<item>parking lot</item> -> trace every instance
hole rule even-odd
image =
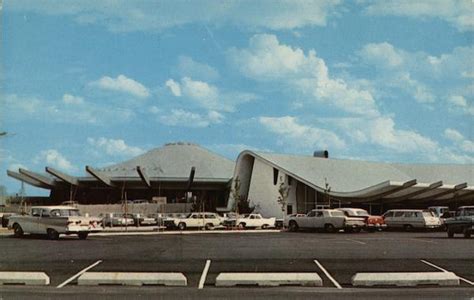
[[[76,295],[98,295],[114,297],[132,295],[192,298],[219,298],[224,296],[228,298],[280,296],[305,297],[309,295],[322,295],[326,298],[335,297],[365,298],[371,295],[387,298],[410,297],[459,298],[472,299],[474,295],[474,240],[460,238],[448,239],[445,232],[385,232],[352,234],[342,233],[329,234],[325,233],[303,232],[296,233],[269,231],[270,232],[220,233],[164,234],[160,233],[129,235],[122,236],[109,234],[93,235],[84,241],[71,236],[52,241],[37,237],[27,237],[23,239],[16,239],[5,235],[0,237],[0,271],[45,272],[50,278],[50,284],[44,287],[4,285],[0,291],[0,298],[47,296],[51,298],[62,298]],[[122,286],[79,286],[74,276],[88,267],[87,272],[180,272],[187,278],[187,285],[183,287],[147,286],[138,287]],[[351,280],[356,273],[367,272],[447,272],[454,272],[460,279],[460,286],[450,287],[427,285],[406,288],[390,286],[374,287],[355,287]],[[237,287],[215,287],[218,274],[228,272],[275,273],[317,273],[322,280],[322,287],[295,286],[261,287],[256,285]]]

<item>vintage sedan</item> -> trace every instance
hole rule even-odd
[[[328,232],[335,232],[341,229],[348,231],[358,231],[365,226],[365,222],[359,218],[353,218],[345,216],[343,212],[335,209],[315,209],[303,216],[298,216],[290,217],[288,221],[289,231],[297,231],[300,229],[322,229]]]
[[[244,215],[240,215],[236,220],[236,224],[237,224],[239,228],[260,228],[264,229],[268,228],[275,227],[276,218],[275,217],[269,218],[264,218],[262,215],[253,213],[252,214]]]
[[[184,218],[178,218],[174,219],[174,223],[180,230],[184,230],[187,228],[204,228],[208,230],[213,229],[218,226],[222,225],[223,220],[218,214],[209,212],[205,212],[199,213],[195,212],[190,214]]]
[[[357,208],[337,208],[337,210],[339,210],[343,212],[346,216],[354,218],[359,218],[365,222],[365,224],[364,228],[366,231],[373,232],[379,230],[379,231],[383,230],[387,228],[387,225],[384,220],[382,216],[380,216],[370,215],[365,209]]]
[[[105,214],[101,214],[98,216],[103,218],[102,221],[104,226],[111,226],[109,227],[118,226],[128,226],[135,225],[135,219],[133,215],[134,214],[118,213],[107,213]]]
[[[28,215],[15,215],[10,217],[9,220],[8,227],[14,231],[14,237],[22,237],[25,233],[34,234],[46,234],[49,239],[55,240],[59,238],[60,234],[64,234],[68,235],[73,234],[77,234],[80,239],[86,239],[89,233],[94,232],[98,232],[102,230],[101,222],[98,218],[81,216],[80,211],[76,208],[69,206],[39,206],[33,207]]]

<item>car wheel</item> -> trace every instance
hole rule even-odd
[[[85,240],[88,236],[89,232],[79,232],[78,234],[78,238],[81,240]]]
[[[463,232],[464,238],[470,238],[471,236],[471,230],[470,230],[467,228],[465,228]]]
[[[413,231],[413,226],[409,224],[405,224],[407,225],[403,225],[405,226],[403,227],[405,231]]]
[[[448,227],[447,230],[448,239],[449,238],[453,238],[454,236],[454,229]]]
[[[15,223],[13,226],[14,234],[15,237],[19,238],[23,236],[24,234],[23,230],[21,226],[19,224]]]
[[[47,231],[47,235],[50,240],[58,240],[59,238],[59,234],[56,230],[52,229],[48,229]]]
[[[238,228],[243,229],[244,229],[246,224],[244,223],[239,223]]]
[[[289,225],[289,229],[291,232],[295,232],[298,231],[298,223],[297,225],[296,221],[292,221],[294,220],[290,221]]]
[[[178,224],[178,229],[181,230],[185,230],[186,228],[186,224],[183,222],[182,222]]]
[[[214,227],[212,223],[208,223],[205,225],[205,229],[207,230],[211,230],[215,228]]]
[[[325,227],[324,226],[326,232],[332,233],[336,231],[334,225],[330,224],[326,224]]]
[[[357,233],[361,232],[361,228],[359,227],[355,227],[354,229],[353,227],[353,232]]]
[[[270,226],[268,224],[264,224],[260,227],[263,229],[266,229]]]

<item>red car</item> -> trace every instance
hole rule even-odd
[[[366,210],[358,208],[338,208],[338,210],[343,211],[346,216],[351,217],[356,217],[363,218],[365,221],[365,230],[370,232],[379,231],[386,229],[387,226],[382,216],[377,216],[369,215],[369,214]]]

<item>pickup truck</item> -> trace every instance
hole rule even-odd
[[[102,230],[101,222],[100,219],[91,217],[82,217],[78,209],[70,206],[38,206],[36,207],[32,207],[30,213],[26,215],[15,215],[10,217],[8,221],[8,228],[13,229],[15,237],[22,237],[25,233],[34,234],[46,234],[49,239],[55,240],[59,239],[60,234],[77,234],[80,239],[86,239],[89,233],[94,232],[98,232]]]
[[[341,229],[348,231],[360,231],[365,225],[364,219],[356,218],[346,217],[343,212],[335,209],[314,209],[304,216],[296,215],[288,219],[289,231],[297,231],[300,229],[323,229],[327,232],[335,232]]]
[[[236,220],[236,224],[237,224],[239,228],[260,228],[264,229],[272,227],[275,227],[276,218],[272,217],[273,218],[264,218],[261,214],[257,214],[253,213],[252,214],[244,215],[240,215]]]
[[[444,223],[446,227],[448,237],[453,238],[455,233],[462,233],[465,238],[470,238],[471,234],[474,230],[474,206],[462,206],[458,208],[454,217],[446,219]]]

